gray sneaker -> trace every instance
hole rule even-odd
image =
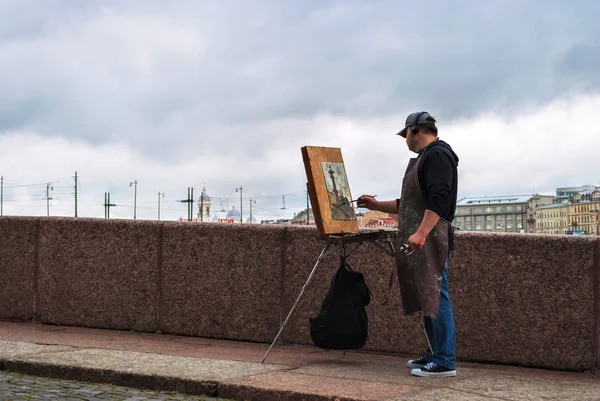
[[[429,361],[427,360],[426,356],[423,356],[419,358],[414,360],[408,360],[407,365],[407,367],[413,369],[417,369],[425,367]]]

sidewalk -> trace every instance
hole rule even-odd
[[[600,400],[600,376],[595,375],[473,364],[458,364],[456,378],[413,378],[406,364],[408,357],[357,352],[326,351],[313,347],[275,345],[264,364],[260,363],[269,345],[177,336],[21,323],[0,322],[0,368],[32,375],[97,382],[157,390],[174,390],[179,392],[239,400],[480,400]]]

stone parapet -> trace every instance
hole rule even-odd
[[[59,218],[0,217],[0,320],[34,320],[42,323],[177,334],[270,343],[300,292],[326,242],[313,227],[170,222]],[[455,257],[450,262],[449,286],[455,314],[458,358],[463,360],[578,371],[597,370],[600,357],[600,238],[521,234],[457,233]],[[389,302],[380,304],[387,296],[390,275],[394,268],[394,259],[372,244],[364,243],[347,259],[351,267],[363,273],[375,297],[367,308],[369,319],[369,340],[365,350],[419,354],[426,346],[418,318],[402,316],[397,279],[395,274]],[[311,344],[307,320],[317,314],[339,260],[336,249],[323,259],[284,331],[281,341],[293,344]]]

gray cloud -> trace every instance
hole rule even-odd
[[[206,149],[217,150],[236,145],[260,150],[266,147],[247,132],[261,133],[266,122],[286,118],[309,118],[319,115],[369,117],[399,114],[399,121],[410,109],[427,108],[444,121],[473,116],[489,110],[514,111],[523,105],[546,102],[576,89],[588,91],[598,90],[597,69],[599,62],[593,19],[600,7],[594,2],[577,1],[577,6],[555,1],[461,2],[400,3],[392,0],[371,2],[224,2],[205,4],[186,2],[166,6],[164,2],[86,3],[67,1],[51,6],[33,2],[9,2],[3,6],[0,40],[0,79],[2,83],[0,129],[32,128],[44,134],[83,138],[91,142],[124,141],[169,158],[189,138],[201,137]]]

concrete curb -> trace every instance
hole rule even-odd
[[[217,397],[219,383],[214,381],[192,380],[166,376],[145,375],[138,373],[114,371],[105,369],[87,368],[18,360],[14,359],[0,359],[0,369],[34,376],[39,376],[51,378],[109,384],[158,391],[176,391],[180,393],[195,395],[203,395]]]
[[[58,379],[108,384],[162,392],[171,391],[189,395],[201,395],[231,400],[290,401],[361,401],[353,398],[328,396],[290,391],[279,391],[252,386],[233,384],[222,381],[192,380],[169,376],[148,375],[132,372],[116,371],[105,369],[68,366],[57,364],[25,361],[17,359],[0,359],[0,370],[35,376]]]

